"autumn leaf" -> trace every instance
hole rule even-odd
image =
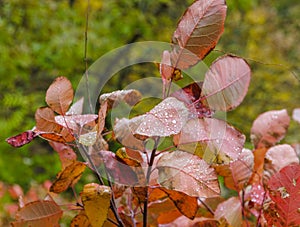
[[[256,148],[260,148],[264,147],[268,148],[275,145],[278,142],[282,139],[283,139],[286,133],[290,123],[290,118],[287,112],[284,108],[283,110],[274,110],[266,112],[258,116],[254,122],[253,123],[251,130],[251,139],[255,147]]]
[[[63,213],[59,206],[53,201],[49,201],[45,200],[43,201],[37,201],[31,202],[27,204],[19,210],[16,214],[16,221],[12,222],[12,226],[17,227],[22,227],[26,226],[39,227],[41,226],[46,227],[59,227],[59,221]]]
[[[36,112],[35,111],[36,128],[37,130],[45,132],[49,132],[58,133],[62,130],[62,126],[58,124],[55,120],[55,115],[52,109],[48,107],[41,107],[43,108],[38,108]]]
[[[138,102],[141,100],[142,96],[140,92],[136,90],[132,89],[128,90],[121,90],[115,91],[111,93],[107,93],[103,94],[99,97],[99,101],[102,106],[106,101],[107,103],[107,109],[109,110],[116,106],[122,101],[126,102],[128,105],[133,106]]]
[[[161,102],[157,105],[151,110],[147,113],[141,116],[144,116],[140,124],[134,132],[135,134],[140,135],[151,137],[159,136],[162,137],[173,135],[179,133],[182,128],[186,122],[188,118],[189,112],[187,108],[185,107],[184,103],[172,97],[168,97]]]
[[[245,136],[233,127],[228,124],[224,121],[218,119],[206,118],[201,119],[191,119],[184,125],[179,134],[175,135],[173,138],[174,143],[178,149],[183,150],[196,155],[204,159],[207,163],[228,164],[229,162],[237,159],[239,154],[242,150],[244,145],[245,140]]]
[[[284,226],[300,226],[300,214],[299,210],[300,198],[299,194],[300,188],[300,164],[292,164],[283,168],[277,173],[271,177],[268,183],[269,193],[272,202],[268,208],[264,211],[268,224],[274,224],[279,227]]]
[[[107,218],[109,207],[110,209],[110,200],[112,192],[111,191],[110,187],[93,183],[91,183],[84,186],[83,190],[80,194],[81,198],[84,208],[86,214],[90,222],[93,227],[98,227],[103,225]]]
[[[176,151],[165,153],[161,156],[157,162],[157,168],[159,172],[159,176],[158,180],[160,185],[169,189],[180,191],[190,196],[209,197],[216,196],[220,194],[220,190],[218,181],[217,176],[213,168],[212,168],[203,160],[196,156],[186,152],[176,150]]]
[[[83,211],[78,212],[80,213],[78,214],[73,218],[71,222],[70,227],[91,227],[90,222],[85,212],[85,211],[81,210]]]
[[[242,209],[240,200],[236,197],[232,197],[227,200],[218,205],[218,206],[215,212],[215,219],[220,220],[222,219],[220,218],[225,218],[229,225],[233,227],[238,227],[242,226]]]
[[[163,187],[157,187],[151,192],[150,197],[152,193],[156,193],[155,194],[160,193],[155,191],[160,191],[164,193],[159,196],[163,198],[165,197],[168,197],[174,204],[181,213],[190,219],[194,219],[198,209],[197,197],[192,197],[185,194],[185,193],[173,190],[170,190]],[[152,198],[153,200],[153,196],[152,194]]]
[[[286,144],[280,144],[282,145],[277,145],[270,148],[267,152],[265,156],[264,171],[264,179],[268,179],[277,172],[284,167],[290,164],[296,163],[299,164],[299,159],[295,152],[295,151],[290,145]]]
[[[74,94],[73,95],[73,90],[72,86],[70,82],[67,78],[63,77],[57,77],[54,82],[51,84],[46,93],[46,102],[51,109],[57,113],[61,115],[65,115],[65,114],[69,108],[69,107],[72,102]]]
[[[81,115],[83,111],[84,97],[80,98],[79,100],[72,104],[68,111],[67,110],[66,115]]]
[[[207,73],[206,72],[201,94],[206,100],[210,109],[214,110],[227,111],[231,110],[238,106],[243,100],[248,90],[248,87],[250,83],[251,71],[249,66],[244,59],[237,57],[228,55],[221,57],[214,61]]]
[[[58,115],[60,116],[55,116],[55,120],[58,124],[64,126],[62,127],[68,128],[75,131],[76,132],[85,125],[96,120],[98,117],[98,115],[94,114],[86,114],[82,115],[78,115],[66,116]]]
[[[224,29],[224,23],[226,15],[226,11],[227,7],[225,1],[223,0],[204,1],[198,0],[193,3],[186,11],[180,20],[174,33],[171,41],[175,44],[171,53],[172,66],[181,69],[185,69],[195,64],[206,56],[216,45]]]
[[[77,182],[80,178],[82,174],[86,167],[86,164],[82,162],[76,161],[74,161],[74,162],[63,169],[57,176],[57,178],[51,186],[50,189],[50,191],[56,193],[60,193],[66,190],[70,187],[73,187]]]
[[[14,147],[21,147],[25,145],[26,144],[30,143],[33,139],[37,137],[38,135],[37,133],[31,130],[30,130],[23,132],[17,135],[7,138],[6,141],[9,144]]]
[[[50,141],[49,143],[52,148],[58,153],[62,165],[62,169],[64,169],[68,166],[72,164],[73,162],[77,160],[77,156],[73,149],[69,146],[61,143]]]

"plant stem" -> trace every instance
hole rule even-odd
[[[159,138],[158,137],[155,141],[154,147],[151,153],[151,155],[147,171],[146,178],[146,196],[144,204],[143,217],[143,227],[147,227],[147,223],[148,209],[148,197],[149,195],[148,190],[149,186],[148,185],[150,180],[150,176],[152,171],[152,168],[156,154],[158,144],[159,140]]]

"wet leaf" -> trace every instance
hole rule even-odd
[[[58,124],[55,120],[55,115],[52,109],[48,107],[44,107],[37,109],[37,111],[35,112],[36,128],[40,131],[47,132],[51,132],[58,133],[61,131],[62,127],[62,126]]]
[[[17,227],[21,227],[28,226],[37,227],[41,226],[46,227],[59,227],[59,221],[63,213],[59,206],[53,201],[35,201],[27,204],[17,212],[16,217],[16,221],[12,222],[12,226]]]
[[[60,116],[55,116],[55,120],[58,124],[64,126],[62,127],[68,128],[75,131],[75,132],[77,131],[85,125],[96,120],[98,117],[98,115],[94,114],[83,114],[85,115],[80,115],[64,116],[58,115]]]
[[[79,143],[80,143],[86,146],[90,146],[94,145],[97,139],[97,131],[91,131],[93,132],[89,132],[85,134],[80,135],[79,138]]]
[[[266,217],[268,224],[272,224],[278,226],[300,226],[300,214],[299,210],[300,198],[299,194],[300,188],[300,164],[292,164],[282,168],[279,172],[272,176],[268,183],[270,197],[274,203],[273,206],[269,207],[265,212],[267,213]],[[269,213],[276,213],[276,218],[272,217]],[[268,209],[272,209],[269,212]]]
[[[266,112],[258,116],[254,122],[251,129],[251,139],[255,147],[256,148],[260,148],[264,147],[268,148],[275,145],[278,142],[282,139],[283,139],[286,133],[289,126],[290,121],[290,117],[289,117],[287,112],[284,108],[283,110],[274,110]]]
[[[239,105],[243,100],[248,90],[249,82],[250,84],[251,71],[249,66],[244,59],[237,57],[227,55],[217,59],[218,60],[214,61],[209,70],[206,74],[202,89],[202,94],[206,99],[208,103],[209,108],[213,110],[228,111],[233,109]]]
[[[34,138],[38,136],[39,135],[35,132],[31,130],[30,130],[23,132],[17,135],[7,138],[6,141],[9,144],[14,147],[20,147],[31,142]]]
[[[92,226],[93,227],[98,227],[103,225],[107,218],[109,209],[110,207],[110,201],[111,195],[112,193],[110,188],[106,186],[93,183],[91,183],[84,186],[83,190],[80,194],[81,198],[84,208],[86,214]]]
[[[168,97],[143,116],[144,116],[141,123],[135,131],[135,134],[151,137],[159,136],[162,137],[173,135],[179,133],[182,128],[185,124],[188,118],[189,112],[185,106],[183,102],[179,101],[175,98],[171,97]]]
[[[80,213],[75,216],[72,220],[70,226],[71,227],[91,227],[90,222],[85,212],[84,211],[80,211]]]
[[[245,136],[234,128],[228,124],[224,121],[216,119],[206,118],[201,119],[192,119],[187,122],[182,129],[179,134],[173,137],[174,143],[179,149],[184,150],[199,156],[209,163],[228,164],[232,160],[236,160],[239,154],[242,150],[244,145],[245,140]]]
[[[189,153],[177,150],[172,152],[165,153],[161,156],[157,162],[157,168],[159,172],[159,180],[160,185],[169,189],[173,189],[184,193],[190,196],[209,197],[216,196],[220,194],[220,190],[216,173],[214,171],[205,161],[196,156]]]
[[[56,193],[60,193],[66,190],[70,187],[73,187],[77,182],[80,178],[82,174],[86,167],[86,164],[82,162],[76,161],[75,161],[70,165],[69,165],[62,170],[57,176],[57,178],[53,183],[50,188],[50,191]]]
[[[73,90],[72,86],[70,82],[67,78],[63,77],[57,77],[54,82],[51,84],[46,93],[46,102],[51,109],[57,113],[61,115],[65,115],[65,114],[69,108],[69,107],[72,102],[74,94],[73,95]]]
[[[281,144],[283,145],[277,145],[273,147],[270,148],[267,152],[265,157],[264,172],[264,178],[265,178],[269,179],[273,174],[277,173],[281,169],[286,166],[293,163],[298,163],[299,165],[299,159],[296,154],[295,151],[290,145],[286,144]]]
[[[80,98],[79,100],[72,104],[72,105],[66,113],[66,115],[81,115],[83,111],[83,109],[84,97]]]
[[[134,132],[142,122],[144,118],[144,115],[129,119],[131,120],[124,118],[115,120],[114,131],[114,136],[122,145],[131,149],[142,151],[146,150],[145,149],[145,146],[143,141],[139,139],[138,139],[134,136]]]
[[[216,45],[224,29],[224,23],[226,15],[226,4],[224,0],[202,1],[198,0],[193,3],[186,11],[180,20],[174,33],[172,39],[174,44],[175,44],[171,53],[172,66],[176,68],[185,69],[203,59]]]
[[[220,220],[221,218],[225,218],[228,223],[233,227],[238,227],[242,226],[242,212],[241,201],[236,197],[232,197],[227,200],[218,205],[218,206],[215,212],[215,219]]]
[[[265,158],[265,155],[267,151],[267,148],[266,148],[262,147],[264,148],[259,148],[254,150],[253,152],[254,158],[254,162],[253,173],[249,181],[249,184],[260,184],[262,183],[263,175],[263,170]]]
[[[62,169],[64,169],[68,166],[72,164],[77,158],[77,156],[73,149],[69,146],[61,143],[51,141],[50,143],[49,141],[50,146],[58,153],[62,166]]]
[[[100,104],[103,105],[106,101],[108,105],[108,110],[113,109],[111,108],[115,107],[122,101],[126,102],[128,105],[133,106],[138,102],[141,100],[142,96],[140,92],[136,90],[132,89],[128,90],[121,90],[115,91],[111,93],[106,93],[101,95],[99,99]]]
[[[195,220],[191,220],[183,215],[172,222],[168,224],[164,225],[164,227],[175,227],[173,226],[180,227],[213,227],[220,226],[220,222],[212,218],[199,217],[194,219]]]

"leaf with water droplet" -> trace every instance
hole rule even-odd
[[[89,132],[85,134],[80,135],[79,138],[79,143],[80,143],[86,146],[92,146],[94,143],[95,145],[95,143],[97,139],[97,131],[92,131],[94,132]]]
[[[157,168],[159,172],[159,176],[158,180],[161,185],[169,189],[174,189],[183,192],[188,195],[191,196],[207,197],[216,196],[220,194],[220,190],[218,181],[217,176],[213,168],[210,167],[205,161],[201,159],[197,156],[182,151],[176,150],[176,151],[165,153],[158,159],[156,168]]]
[[[134,132],[135,134],[140,135],[151,137],[159,136],[164,137],[172,135],[179,133],[182,128],[185,124],[188,119],[189,113],[187,108],[184,103],[172,97],[169,97],[164,100],[147,113],[144,115],[144,119]]]

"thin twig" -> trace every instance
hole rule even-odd
[[[154,162],[155,156],[156,158],[156,153],[160,137],[159,139],[158,137],[155,141],[154,147],[151,153],[151,155],[148,168],[147,170],[146,179],[146,196],[144,204],[143,217],[143,227],[147,227],[147,223],[148,209],[148,195],[149,197],[148,190],[148,185],[150,181],[150,176],[152,171],[152,167]]]
[[[200,198],[198,198],[199,202],[213,215],[214,215],[214,211]]]

